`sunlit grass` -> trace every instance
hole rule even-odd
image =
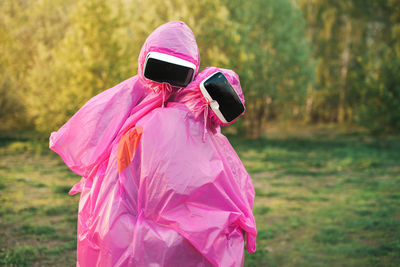
[[[256,191],[256,197],[254,210],[258,228],[258,250],[254,255],[246,255],[246,266],[373,266],[377,264],[388,266],[397,266],[400,261],[400,138],[391,138],[381,141],[368,138],[358,140],[351,136],[342,135],[329,138],[309,136],[300,138],[271,136],[260,140],[245,140],[232,135],[231,140],[252,176]]]
[[[79,178],[66,168],[60,159],[47,149],[47,138],[30,133],[19,133],[8,136],[0,136],[0,225],[1,229],[0,238],[0,265],[11,266],[75,266],[76,244],[76,228],[78,196],[69,196],[66,192]]]
[[[252,176],[256,192],[254,209],[258,230],[257,250],[255,254],[246,254],[245,266],[399,266],[400,259],[400,138],[390,138],[382,142],[368,138],[364,140],[345,135],[328,137],[310,135],[305,137],[279,137],[269,136],[265,139],[248,140],[233,136],[228,136]],[[0,136],[0,265],[13,266],[74,266],[76,254],[76,226],[79,195],[71,196],[67,194],[71,186],[79,181],[79,177],[67,169],[58,156],[47,150],[47,139],[22,132],[19,136]]]

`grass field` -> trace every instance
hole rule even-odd
[[[258,245],[256,254],[246,255],[246,266],[400,266],[400,138],[388,138],[379,141],[357,133],[345,135],[310,135],[296,137],[278,134],[259,140],[247,140],[234,136],[228,136],[252,177],[256,191],[254,210],[258,229]],[[0,265],[11,266],[75,266],[77,207],[80,195],[70,196],[66,193],[80,178],[67,169],[58,156],[46,149],[46,140],[30,133],[0,136]]]

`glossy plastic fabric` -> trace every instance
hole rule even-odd
[[[244,241],[246,237],[248,252],[255,252],[256,227],[252,211],[254,190],[249,176],[229,142],[219,131],[208,131],[206,141],[202,142],[203,126],[202,120],[196,120],[184,103],[169,103],[165,109],[156,109],[138,121],[137,126],[132,132],[137,136],[138,127],[142,133],[131,162],[108,188],[112,188],[105,203],[102,219],[103,229],[109,236],[118,239],[106,241],[120,243],[119,260],[131,266],[242,266],[244,257]],[[125,232],[122,238],[120,232]]]
[[[147,53],[152,51],[166,53],[190,61],[199,67],[200,59],[197,45],[194,35],[188,26],[182,22],[174,21],[160,26],[147,38],[140,52],[138,61],[138,75],[131,78],[101,93],[90,100],[64,125],[58,131],[51,134],[50,141],[50,148],[59,154],[70,168],[79,175],[89,177],[94,169],[102,163],[109,155],[112,143],[119,139],[121,134],[135,125],[137,120],[151,110],[162,105],[165,100],[177,89],[166,84],[156,83],[144,78],[142,70]]]
[[[106,225],[112,221],[104,221],[111,212],[104,210],[111,192],[116,188],[109,184],[116,182],[114,177],[118,177],[117,164],[113,162],[114,156],[112,152],[118,145],[122,135],[134,126],[139,119],[155,108],[160,107],[175,89],[167,84],[158,84],[144,78],[142,72],[145,58],[147,53],[152,51],[166,53],[190,61],[199,67],[199,55],[197,45],[192,31],[182,22],[170,22],[159,27],[147,38],[139,56],[139,66],[137,75],[94,97],[85,104],[69,121],[50,137],[50,148],[60,155],[70,169],[83,177],[80,182],[71,189],[70,194],[81,192],[78,219],[78,231],[77,266],[127,266],[119,261],[124,257],[116,251],[125,244],[117,242],[106,242],[110,239],[123,239],[126,232],[122,229],[112,237],[108,232]],[[131,221],[127,227],[134,226],[136,221]],[[124,199],[120,204],[124,207]]]
[[[206,74],[218,70],[223,72],[234,85],[240,95],[241,90],[237,75],[231,71],[212,68],[200,73],[194,82],[175,96],[175,102],[170,102],[165,109],[158,108],[140,119],[135,127],[125,134],[118,147],[114,149],[109,161],[121,166],[113,182],[107,185],[108,197],[103,203],[107,203],[101,218],[104,232],[110,237],[103,245],[113,242],[120,244],[120,250],[113,253],[120,255],[118,263],[134,266],[242,266],[244,258],[244,240],[250,253],[254,252],[256,247],[256,227],[252,209],[254,198],[254,189],[250,178],[239,158],[226,138],[216,124],[206,123],[208,130],[204,139],[204,118],[211,119],[203,114],[208,111],[202,108],[203,116],[197,107],[203,107],[202,97],[188,97],[200,89],[194,85]],[[118,234],[125,232],[124,239]]]

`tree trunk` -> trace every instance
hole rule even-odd
[[[263,126],[265,119],[265,114],[266,104],[263,103],[266,103],[264,96],[263,98],[259,99],[259,104],[257,108],[257,122],[258,120],[257,127],[257,132],[255,136],[255,138],[259,138],[261,135],[263,130]]]
[[[307,36],[310,43],[314,43],[315,29],[315,17],[313,9],[313,2],[309,0],[307,7],[308,11],[307,12],[307,19],[308,23],[307,30]],[[313,86],[311,83],[307,88],[306,112],[305,121],[307,122],[311,122],[312,118],[312,113],[311,115],[312,110],[313,100]]]
[[[346,90],[348,70],[350,58],[351,33],[352,28],[351,26],[351,22],[348,17],[348,15],[344,15],[344,20],[343,18],[344,24],[344,46],[341,59],[341,69],[340,76],[339,93],[338,112],[337,119],[339,123],[344,122],[345,118],[345,112]]]
[[[248,104],[246,107],[247,111],[246,114],[247,126],[245,129],[245,134],[247,138],[255,139],[253,138],[255,138],[256,124],[257,124],[256,119],[256,115],[255,117],[256,111],[256,102],[254,99],[250,98],[247,102]]]
[[[307,88],[307,95],[306,110],[306,114],[305,121],[307,122],[311,122],[312,116],[311,116],[313,100],[313,89],[311,83]]]

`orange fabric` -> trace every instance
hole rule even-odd
[[[118,169],[119,173],[120,173],[129,165],[132,160],[135,153],[135,151],[140,140],[142,135],[143,129],[141,126],[139,126],[133,129],[133,130],[126,133],[122,136],[118,145],[117,155]]]

